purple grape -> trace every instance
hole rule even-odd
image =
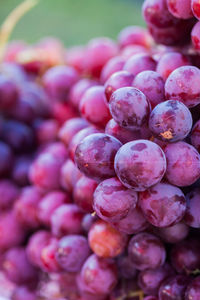
[[[122,144],[115,138],[111,136],[101,133],[95,133],[97,134],[92,134],[83,139],[76,149],[75,154],[75,160],[76,164],[81,172],[87,176],[95,180],[100,180],[112,177],[115,175],[114,166],[114,159],[115,155]]]
[[[149,101],[153,109],[157,104],[158,104],[165,100],[164,85],[164,81],[163,79],[157,72],[148,70],[137,74],[133,81],[133,86],[143,92]]]
[[[110,111],[113,118],[121,127],[132,130],[137,129],[147,123],[150,111],[150,105],[146,97],[142,92],[135,88],[131,87],[125,87],[117,90],[113,93],[110,99],[109,104]]]
[[[200,49],[200,22],[197,22],[194,26],[191,33],[191,37],[193,46],[195,50],[199,51]]]
[[[136,54],[130,57],[127,61],[124,66],[124,70],[129,72],[133,75],[135,76],[141,72],[144,71],[148,70],[155,71],[156,67],[156,62],[150,55],[141,53],[143,54]]]
[[[11,170],[11,166],[14,158],[13,156],[12,149],[5,143],[1,141],[0,142],[0,177],[8,175]]]
[[[105,93],[108,104],[109,103],[111,95],[113,94],[113,92],[120,88],[132,86],[132,84],[134,76],[130,73],[126,71],[120,71],[112,74],[106,82],[104,86],[105,88]]]
[[[30,167],[32,162],[32,158],[30,156],[22,155],[23,156],[18,156],[15,161],[12,172],[12,179],[20,186],[24,186],[29,184],[29,177],[28,179],[29,169]]]
[[[59,128],[58,122],[57,121],[52,119],[48,119],[48,120],[39,121],[38,123],[36,120],[36,134],[37,140],[39,144],[45,144],[53,142],[56,140]]]
[[[178,188],[172,185],[165,183],[160,183],[156,185],[143,192],[139,193],[139,205],[146,219],[152,224],[157,227],[164,227],[171,226],[179,222],[184,216],[186,209],[186,200],[184,195],[182,191]]]
[[[34,291],[31,291],[28,287],[24,286],[17,286],[14,291],[12,295],[11,300],[37,300],[37,298]]]
[[[141,27],[137,26],[128,26],[121,30],[118,37],[118,40],[121,48],[123,48],[130,45],[140,45],[146,48],[150,48],[152,45],[152,39],[147,30]]]
[[[3,270],[6,274],[7,278],[18,285],[26,284],[30,283],[36,279],[37,275],[36,269],[30,264],[27,258],[26,252],[24,248],[22,247],[17,247],[13,248],[10,248],[5,254],[3,264]]]
[[[121,50],[121,56],[126,60],[133,56],[134,55],[141,53],[145,54],[149,54],[149,49],[145,48],[144,46],[138,45],[134,44],[136,45],[129,45],[125,47]]]
[[[192,280],[192,282],[188,285],[185,295],[185,300],[198,300],[200,296],[200,276],[199,276]]]
[[[183,102],[186,106],[190,108],[195,106],[199,104],[200,102],[200,87],[199,82],[200,70],[197,68],[193,66],[183,66],[178,68],[171,73],[166,81],[165,87],[165,91],[166,99],[175,100],[177,100]]]
[[[166,263],[162,266],[156,269],[150,269],[144,270],[139,273],[138,279],[138,283],[139,287],[143,290],[145,294],[157,295],[159,287],[163,281],[164,280],[168,277],[174,275],[174,271],[172,270],[171,266]]]
[[[96,296],[103,295],[109,295],[116,285],[117,283],[117,272],[116,267],[113,261],[97,257],[94,253],[86,260],[82,268],[79,279],[78,278],[80,288],[82,292],[87,292],[91,294]]]
[[[82,220],[82,227],[84,231],[84,232],[88,233],[93,224],[97,219],[96,215],[91,215],[93,214],[89,213],[85,215]]]
[[[174,100],[168,100],[157,105],[152,111],[150,115],[149,122],[149,127],[153,134],[158,138],[164,141],[171,142],[182,140],[187,137],[192,127],[192,117],[191,113],[187,107],[182,103],[178,101]]]
[[[13,204],[17,198],[20,192],[18,188],[11,180],[5,179],[4,180],[0,180],[0,209],[3,210],[10,208]]]
[[[120,232],[127,234],[135,234],[144,231],[148,226],[149,225],[143,215],[141,210],[137,205],[134,209],[130,210],[130,211],[126,217],[122,219],[117,222],[113,222],[112,225],[115,228]]]
[[[44,196],[41,200],[38,205],[38,212],[37,212],[39,220],[44,224],[47,226],[51,225],[50,224],[51,217],[54,211],[60,206],[65,203],[70,203],[71,201],[71,200],[68,194],[63,192],[59,190],[55,190],[55,191],[50,192]]]
[[[166,279],[160,287],[159,292],[159,300],[180,300],[184,299],[184,296],[187,285],[189,281],[189,278],[185,276],[181,275],[176,275],[167,279]]]
[[[62,270],[56,259],[56,255],[58,248],[58,240],[55,238],[51,238],[49,242],[41,249],[41,269],[45,272],[56,272],[54,273],[61,272]]]
[[[70,234],[78,234],[82,231],[81,224],[83,218],[83,214],[82,210],[80,210],[78,206],[74,204],[64,204],[60,206],[53,212],[53,213],[51,217],[51,229],[53,234],[58,237],[62,237],[63,235]]]
[[[40,192],[37,188],[33,186],[28,186],[30,187],[26,187],[21,190],[21,193],[16,202],[14,208],[18,221],[25,227],[34,229],[39,227],[40,223],[38,219],[38,214],[37,216],[38,210],[38,206],[41,200],[42,196]]]
[[[115,159],[115,170],[117,175],[120,180],[126,187],[134,189],[136,191],[143,191],[161,181],[165,173],[166,169],[166,161],[165,156],[161,148],[156,144],[150,141],[144,140],[139,140],[137,141],[129,142],[121,147],[117,153]]]
[[[2,74],[0,74],[0,106],[1,110],[8,110],[13,107],[18,99],[19,94],[18,89],[16,84],[13,80],[6,76]]]
[[[67,146],[68,146],[74,136],[81,130],[85,128],[89,125],[87,121],[81,118],[72,118],[64,123],[60,129],[58,135],[60,140]]]
[[[158,62],[156,69],[157,73],[160,74],[165,81],[173,71],[180,67],[185,66],[190,64],[189,60],[186,56],[181,53],[177,52],[168,52],[161,56],[161,57]]]
[[[182,19],[188,19],[192,17],[193,17],[193,15],[191,7],[191,0],[167,0],[167,6],[169,10],[170,13],[177,18]]]
[[[75,203],[82,209],[86,212],[88,212],[92,213],[93,211],[93,195],[96,188],[98,184],[97,183],[97,182],[91,179],[84,176],[82,176],[78,181],[75,186],[73,192],[73,198]]]
[[[79,235],[69,235],[64,237],[60,240],[58,244],[58,248],[56,254],[56,259],[58,263],[62,268],[63,269],[68,272],[78,272],[89,255],[90,251],[87,239],[83,236]]]
[[[129,242],[128,249],[128,253],[131,260],[136,269],[141,270],[152,269],[156,269],[164,264],[166,256],[166,254],[164,246],[159,238],[151,234],[144,232],[136,235],[131,238]]]
[[[166,156],[167,162],[166,178],[170,183],[181,187],[190,185],[200,178],[200,156],[196,149],[190,145],[181,141],[179,142],[167,145],[164,150]]]
[[[68,66],[56,66],[52,68],[51,68],[44,74],[43,79],[43,83],[46,90],[48,94],[53,100],[62,101],[67,101],[69,96],[69,91],[72,85],[75,84],[78,79],[78,75],[77,71],[73,68]]]
[[[71,193],[73,190],[75,186],[78,181],[82,176],[82,174],[77,168],[73,162],[69,159],[62,165],[60,177],[60,183],[62,187],[66,190]]]
[[[193,189],[190,193],[189,192],[186,196],[187,203],[187,207],[185,217],[184,219],[187,225],[194,228],[200,228],[200,218],[199,214],[200,204],[200,190],[199,188],[195,188],[197,189]]]
[[[200,9],[198,0],[192,0],[191,3],[192,7],[192,11],[195,17],[199,20],[200,18]]]
[[[33,105],[32,104],[21,97],[17,100],[17,101],[8,112],[6,112],[7,117],[11,118],[9,119],[14,119],[20,122],[31,124],[36,116]]]
[[[198,240],[192,239],[188,239],[174,245],[171,251],[171,262],[173,266],[178,273],[182,273],[189,274],[196,271],[196,270],[200,268],[200,257],[199,248],[200,244]]]
[[[198,151],[200,154],[200,120],[196,122],[193,128],[190,136],[191,140],[191,143]]]
[[[169,227],[160,228],[158,229],[158,233],[161,239],[162,238],[165,242],[170,243],[177,243],[183,240],[188,236],[189,232],[189,228],[186,224],[182,223],[178,223]]]
[[[125,63],[125,59],[124,58],[120,56],[116,56],[116,57],[111,58],[104,66],[101,73],[100,81],[104,84],[109,78],[113,74],[116,72],[121,71],[123,68]]]
[[[137,193],[132,190],[130,190],[123,186],[121,182],[115,177],[103,181],[98,185],[95,191],[94,196],[94,201],[93,205],[94,209],[99,217],[104,220],[108,222],[114,222],[119,221],[127,216],[131,210],[135,208],[137,203],[138,197]]]

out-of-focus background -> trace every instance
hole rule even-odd
[[[144,25],[141,14],[141,7],[143,0],[40,0],[39,4],[20,20],[15,29],[12,35],[11,39],[21,39],[30,42],[35,42],[40,38],[46,36],[55,36],[61,39],[67,47],[68,46],[85,43],[91,38],[99,36],[106,36],[116,38],[117,35],[122,28],[129,25]],[[0,23],[2,24],[9,12],[19,4],[23,0],[0,0]]]

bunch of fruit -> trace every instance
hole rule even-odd
[[[11,300],[34,300],[38,299],[61,300],[200,300],[200,58],[200,0],[144,0],[143,14],[149,30],[134,26],[123,29],[115,42],[108,38],[97,38],[90,41],[87,45],[65,49],[58,39],[46,38],[31,46],[17,40],[8,44],[0,66],[0,269],[12,284]]]

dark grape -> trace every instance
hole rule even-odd
[[[185,300],[198,300],[200,296],[200,276],[199,276],[192,280],[192,282],[188,285],[185,295]]]
[[[185,217],[184,219],[186,223],[187,224],[191,227],[196,228],[200,228],[200,218],[199,214],[200,200],[200,190],[199,188],[195,188],[197,189],[193,189],[190,193],[189,192],[186,196],[187,203],[187,207]]]
[[[174,276],[169,278],[164,281],[159,290],[159,300],[180,300],[184,299],[184,296],[187,285],[189,281],[189,278],[185,276],[181,275],[176,275]]]
[[[193,128],[190,136],[191,140],[191,143],[198,151],[200,154],[200,120],[196,122]]]

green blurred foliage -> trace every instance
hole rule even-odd
[[[45,36],[55,36],[61,39],[66,46],[71,45],[83,44],[93,37],[102,36],[106,36],[116,38],[120,30],[124,27],[130,25],[144,25],[141,15],[141,6],[142,2],[137,0],[40,0],[39,4],[24,16],[17,25],[12,35],[11,39],[18,39],[25,40],[32,43]],[[0,24],[4,21],[9,12],[19,4],[22,0],[0,0]]]

